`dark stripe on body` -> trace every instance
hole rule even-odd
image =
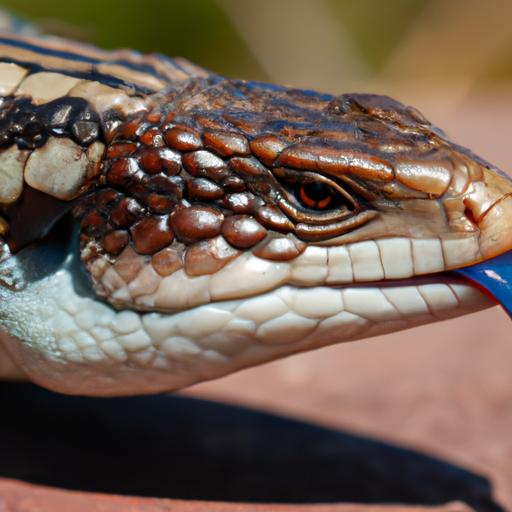
[[[154,77],[161,80],[167,81],[167,77],[161,74],[157,71],[149,64],[145,63],[136,63],[122,59],[110,60],[111,59],[103,60],[88,56],[50,48],[33,44],[23,41],[15,40],[8,38],[0,37],[0,43],[9,46],[20,48],[44,55],[49,56],[56,57],[72,61],[83,62],[94,65],[105,64],[120,65],[132,70],[152,75]],[[143,56],[140,53],[132,51],[133,55],[140,58]]]
[[[0,62],[15,64],[30,70],[25,79],[31,74],[39,72],[53,72],[63,74],[63,75],[91,81],[96,81],[102,84],[115,88],[128,90],[142,96],[152,94],[157,91],[152,89],[126,81],[112,75],[107,75],[96,71],[86,72],[59,68],[45,67],[39,64],[32,62],[23,61],[7,57],[0,57]]]

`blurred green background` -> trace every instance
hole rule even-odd
[[[132,0],[2,0],[0,4],[5,8],[38,24],[46,31],[91,42],[105,48],[129,47],[148,52],[161,52],[171,56],[180,55],[226,76],[276,81],[303,87],[317,87],[339,92],[351,87],[367,89],[391,82],[446,82],[452,87],[472,88],[512,81],[512,2],[508,0],[315,0],[147,0],[143,2]]]
[[[387,94],[415,106],[457,138],[497,163],[510,169],[508,128],[512,104],[512,0],[148,0],[144,2],[132,0],[0,0],[0,6],[36,24],[42,31],[93,43],[104,48],[124,47],[185,57],[206,68],[229,77],[263,80],[292,86],[338,93],[355,91]]]

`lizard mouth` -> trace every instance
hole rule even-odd
[[[69,227],[64,220],[45,240],[21,250],[17,257],[25,272],[26,288],[12,294],[0,289],[4,303],[3,321],[18,340],[10,338],[6,346],[14,360],[36,382],[61,392],[95,395],[137,394],[176,389],[287,355],[335,343],[360,339],[461,315],[492,306],[493,302],[472,283],[450,272],[440,272],[410,277],[352,283],[283,284],[248,297],[223,299],[173,312],[148,312],[131,309],[119,310],[96,296],[79,261],[76,237],[65,236]]]

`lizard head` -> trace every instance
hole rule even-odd
[[[11,246],[23,286],[3,289],[2,325],[12,334],[8,346],[15,359],[34,380],[60,391],[93,394],[139,393],[175,389],[282,356],[336,342],[349,341],[471,312],[493,304],[476,289],[445,272],[483,261],[512,249],[512,184],[509,178],[469,151],[455,144],[418,112],[387,97],[355,94],[336,96],[211,77],[185,81],[151,97],[146,108],[130,116],[103,115],[102,156],[87,155],[88,170],[71,182],[38,178],[38,166],[28,184],[63,207],[45,211],[71,211],[77,227],[71,233],[22,248],[11,231]],[[61,259],[48,256],[48,246],[57,242],[64,248]],[[3,215],[8,225],[18,217],[11,206]]]

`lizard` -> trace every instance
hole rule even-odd
[[[294,353],[400,330],[477,311],[495,304],[481,289],[449,272],[491,259],[512,249],[512,181],[505,173],[452,140],[415,109],[386,96],[366,94],[336,95],[221,77],[184,60],[126,50],[106,51],[62,39],[5,32],[0,35],[0,378],[25,378],[62,393],[107,396],[171,391]]]

